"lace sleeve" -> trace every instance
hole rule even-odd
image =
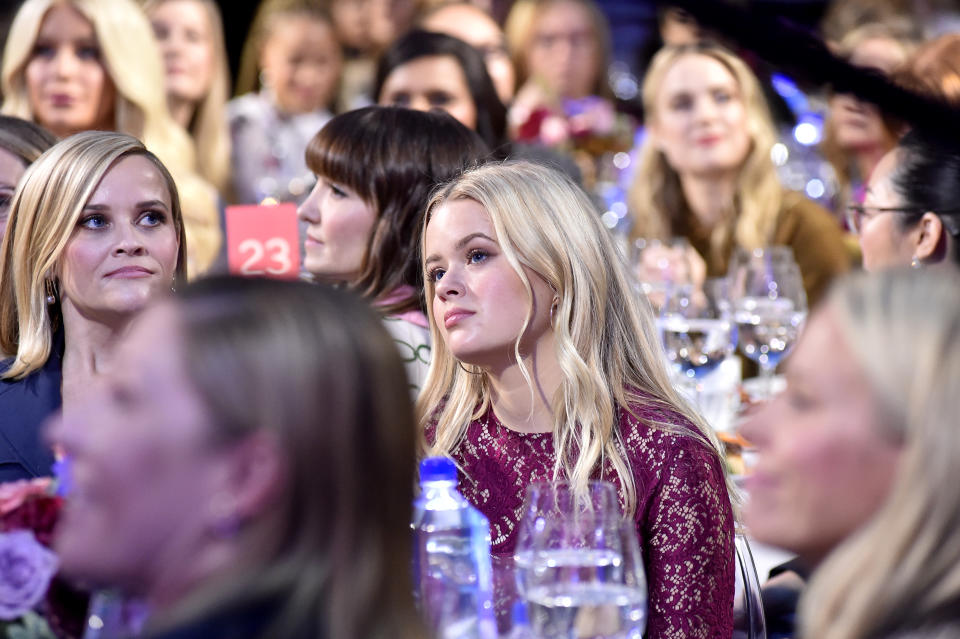
[[[732,611],[734,588],[733,514],[719,462],[692,438],[678,437],[672,455],[665,460],[659,482],[654,491],[644,518],[640,520],[639,533],[643,542],[649,588],[649,616],[646,639],[720,639],[729,639],[732,632]]]

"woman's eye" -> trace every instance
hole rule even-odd
[[[346,191],[336,185],[331,183],[330,186],[331,191],[336,197],[341,198],[345,198],[349,196]]]
[[[429,105],[430,103],[431,107],[441,107],[450,104],[453,100],[451,95],[445,92],[433,92],[427,95]]]
[[[105,227],[107,223],[106,217],[101,214],[92,214],[81,219],[80,226],[84,228],[93,230]]]
[[[687,96],[679,96],[670,101],[670,108],[674,110],[686,110],[692,107],[693,101]]]
[[[467,258],[468,263],[472,264],[476,264],[484,262],[488,257],[488,253],[482,250],[476,249],[468,253]]]
[[[77,49],[77,56],[82,59],[91,60],[98,60],[100,56],[100,51],[98,47],[94,46],[82,46]]]
[[[55,52],[55,48],[51,45],[38,43],[34,46],[32,54],[36,57],[46,57],[48,58],[53,56]]]
[[[409,94],[405,93],[396,93],[388,97],[387,102],[389,105],[396,106],[400,106],[407,107],[410,103],[410,98]]]
[[[732,99],[732,95],[726,91],[716,91],[714,94],[714,98],[717,103],[724,103],[728,102]]]
[[[427,274],[427,280],[433,282],[437,282],[441,280],[445,272],[444,270],[439,268],[431,269]]]
[[[156,211],[147,211],[141,216],[140,221],[142,225],[150,227],[158,226],[164,223],[166,219],[166,215],[162,212]]]

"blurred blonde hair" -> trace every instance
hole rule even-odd
[[[421,247],[431,215],[447,201],[466,199],[476,201],[489,213],[503,254],[525,287],[529,301],[527,318],[514,345],[514,355],[533,395],[533,380],[520,354],[520,339],[533,316],[533,292],[524,266],[539,274],[556,292],[559,301],[552,319],[563,382],[552,402],[555,418],[553,433],[556,456],[554,476],[567,478],[581,491],[586,491],[587,483],[604,461],[609,461],[619,478],[629,514],[636,508],[636,489],[618,428],[617,409],[630,411],[633,404],[652,404],[686,416],[697,428],[695,436],[719,456],[716,436],[674,391],[665,368],[661,345],[649,305],[634,292],[627,268],[586,194],[558,171],[526,162],[487,165],[470,171],[438,191],[427,206]],[[470,421],[479,418],[490,406],[490,382],[483,371],[467,372],[447,348],[431,310],[435,284],[426,277],[425,290],[433,347],[432,363],[416,408],[422,425],[436,421],[436,441],[427,454],[448,455],[462,441]],[[655,428],[687,433],[668,423],[654,423]]]
[[[646,117],[654,123],[657,118],[657,102],[665,75],[674,64],[683,57],[696,55],[708,57],[723,65],[736,80],[747,115],[746,119],[751,146],[736,179],[736,190],[733,202],[728,203],[732,214],[714,229],[711,236],[711,249],[716,256],[724,255],[730,243],[746,248],[760,248],[770,243],[781,208],[783,191],[770,156],[776,136],[771,117],[756,76],[740,58],[715,44],[701,43],[674,47],[665,47],[654,56],[643,84],[642,99]],[[628,196],[634,223],[631,232],[632,236],[665,239],[676,234],[686,221],[681,216],[691,215],[684,198],[679,176],[648,135],[641,148],[633,183]]]
[[[157,167],[170,193],[172,221],[177,232],[179,245],[176,278],[180,282],[185,278],[186,244],[179,197],[173,178],[158,158],[139,141],[126,134],[98,131],[88,131],[76,134],[54,145],[25,171],[12,201],[7,231],[0,247],[0,352],[14,357],[13,364],[1,376],[6,379],[21,378],[42,367],[50,355],[53,331],[61,320],[59,304],[50,305],[47,301],[48,286],[55,288],[62,255],[76,227],[84,207],[106,173],[122,158],[134,155],[146,157]]]
[[[954,620],[960,607],[960,493],[955,489],[960,481],[960,430],[956,427],[958,404],[956,383],[960,378],[960,279],[955,270],[946,268],[862,274],[843,281],[831,291],[826,305],[838,322],[846,342],[872,386],[887,418],[876,426],[883,436],[904,442],[892,491],[878,512],[863,527],[839,546],[817,569],[800,606],[803,636],[821,639],[848,639],[887,636],[933,623]]]
[[[157,155],[176,177],[186,208],[187,233],[190,238],[190,271],[192,275],[206,270],[216,258],[222,240],[216,196],[211,186],[194,174],[195,156],[191,138],[173,119],[168,110],[165,91],[165,74],[160,52],[149,22],[140,7],[132,0],[26,0],[15,16],[4,51],[0,80],[4,97],[1,112],[34,121],[34,115],[28,97],[25,72],[45,15],[54,6],[70,6],[81,12],[92,24],[103,55],[104,65],[117,89],[115,130],[139,138],[149,150]]]
[[[198,173],[223,194],[229,185],[230,167],[230,138],[226,106],[230,93],[230,79],[221,13],[214,0],[185,0],[197,3],[203,7],[208,20],[211,37],[211,46],[214,54],[213,67],[213,76],[209,90],[196,106],[188,131],[194,142]],[[148,16],[159,6],[173,0],[145,0],[143,7]]]
[[[534,32],[538,21],[545,12],[554,5],[567,3],[581,6],[591,18],[589,25],[592,29],[598,53],[598,61],[592,94],[610,98],[613,94],[606,76],[611,59],[611,41],[610,28],[606,17],[594,0],[517,0],[512,6],[505,22],[504,31],[517,76],[516,86],[521,88],[530,77],[530,73],[527,61],[528,53],[533,44]]]

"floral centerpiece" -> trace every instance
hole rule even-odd
[[[0,484],[0,637],[7,639],[48,639],[82,637],[87,606],[87,595],[76,590],[56,577],[58,560],[51,548],[53,531],[63,505],[63,499],[55,494],[55,484],[49,477],[31,480]]]

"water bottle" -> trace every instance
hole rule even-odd
[[[421,494],[414,502],[413,528],[415,539],[414,562],[415,597],[428,626],[438,639],[495,639],[497,632],[492,597],[492,568],[490,552],[490,534],[488,520],[469,504],[457,490],[457,472],[454,464],[449,458],[436,457],[423,460],[420,465]]]

